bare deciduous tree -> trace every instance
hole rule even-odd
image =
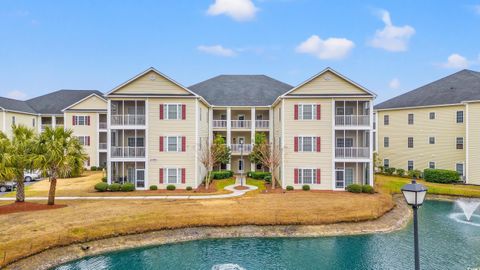
[[[263,166],[270,168],[272,176],[272,189],[276,188],[275,187],[276,182],[275,175],[275,170],[279,168],[281,157],[281,151],[279,147],[274,144],[263,143],[258,145],[258,159],[262,165]]]
[[[201,148],[199,157],[200,161],[204,166],[206,168],[207,172],[205,183],[206,188],[208,189],[210,184],[211,178],[211,174],[213,170],[213,167],[223,162],[230,159],[230,155],[231,153],[229,148],[223,143],[216,138],[215,143],[211,144],[207,140],[201,144]]]

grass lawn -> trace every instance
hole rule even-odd
[[[465,185],[457,184],[458,185],[448,184],[432,183],[422,180],[418,180],[418,182],[424,184],[428,189],[427,194],[448,195],[455,196],[476,197],[480,197],[480,186]],[[401,193],[401,187],[406,184],[411,182],[411,179],[394,176],[376,175],[375,178],[376,188],[388,193]]]
[[[51,247],[118,235],[144,232],[163,229],[200,226],[220,226],[253,224],[260,225],[289,224],[322,224],[366,220],[378,218],[393,207],[392,197],[388,194],[355,194],[344,192],[327,192],[323,193],[304,192],[300,193],[282,193],[260,194],[227,199],[197,200],[144,200],[56,201],[67,206],[63,208],[32,212],[26,212],[0,215],[0,222],[2,229],[0,236],[0,253],[3,258],[6,250],[5,263]],[[0,202],[6,204],[11,202]]]
[[[247,178],[246,184],[249,185],[256,186],[258,189],[254,191],[247,193],[247,195],[253,195],[251,194],[261,193],[266,189],[265,185],[265,181],[263,180],[259,180],[251,178]]]

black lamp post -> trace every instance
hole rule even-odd
[[[417,211],[419,207],[423,204],[427,190],[427,188],[421,184],[416,183],[416,178],[414,177],[411,184],[407,184],[402,187],[402,192],[407,203],[412,206],[413,210],[414,228],[414,243],[415,265],[415,270],[419,270],[420,268],[419,248],[418,231],[418,226]]]

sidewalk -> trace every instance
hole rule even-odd
[[[61,197],[59,196],[55,197],[55,200],[168,200],[203,199],[216,199],[238,197],[243,195],[247,192],[258,189],[256,186],[248,185],[245,184],[243,185],[249,188],[244,190],[238,190],[234,188],[240,185],[240,179],[237,175],[235,184],[225,187],[225,191],[226,190],[233,192],[228,194],[208,195],[201,195],[197,196],[193,195],[175,195],[167,196],[169,195],[157,196],[91,196],[93,197],[85,196],[77,196]],[[47,200],[49,197],[27,197],[26,200],[30,201],[37,200]],[[0,201],[14,201],[16,197],[3,198],[5,197],[0,197]]]

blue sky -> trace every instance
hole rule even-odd
[[[480,1],[339,1],[293,0],[117,1],[30,1],[0,0],[0,96],[16,97],[21,99],[33,97],[60,89],[96,89],[106,92],[152,65],[177,81],[187,86],[220,74],[265,74],[293,85],[300,83],[328,66],[333,68],[378,94],[377,103],[464,68],[480,70]]]

